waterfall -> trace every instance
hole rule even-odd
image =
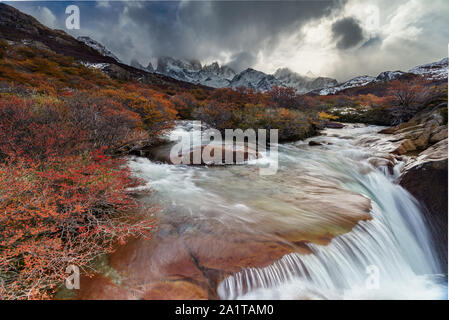
[[[321,230],[340,223],[340,216],[326,212],[329,207],[338,206],[342,216],[350,207],[345,207],[344,195],[348,192],[361,194],[371,200],[371,220],[361,220],[348,232],[336,236],[326,245],[307,243],[310,253],[291,253],[265,267],[244,269],[227,277],[218,285],[217,294],[223,299],[447,299],[447,270],[440,270],[440,265],[418,203],[408,192],[394,182],[404,164],[401,159],[394,161],[394,167],[389,169],[386,160],[391,158],[391,144],[378,133],[379,127],[362,125],[328,130],[321,136],[312,138],[322,144],[318,147],[309,146],[308,141],[279,145],[279,171],[273,176],[260,176],[255,169],[264,159],[252,160],[248,165],[219,167],[176,166],[154,162],[141,158],[130,158],[129,166],[138,176],[148,181],[147,186],[155,191],[154,198],[163,205],[162,218],[173,234],[209,235],[210,229],[224,238],[233,232],[276,238],[278,233],[314,228]],[[179,126],[172,133],[173,137],[190,134],[191,127]],[[205,255],[214,250],[212,246],[201,251]],[[379,166],[372,165],[378,159]]]
[[[293,253],[285,256],[271,265],[264,268],[249,268],[226,278],[218,287],[219,296],[223,299],[295,299],[299,298],[360,299],[435,299],[447,297],[447,280],[441,271],[425,224],[416,200],[400,186],[394,184],[379,171],[358,178],[362,191],[373,200],[372,221],[362,221],[350,232],[333,239],[330,244],[325,246],[309,244],[312,253],[303,255]],[[375,271],[378,275],[378,286],[370,286],[370,271]]]

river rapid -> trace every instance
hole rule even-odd
[[[120,269],[120,260],[126,260],[127,279],[120,282],[122,287],[140,289],[139,298],[151,298],[155,296],[146,294],[155,278],[182,284],[165,291],[189,291],[191,282],[207,288],[209,298],[232,299],[447,299],[447,271],[441,270],[419,204],[412,196],[395,182],[406,159],[390,156],[391,144],[379,131],[381,127],[361,125],[347,125],[342,129],[325,129],[320,136],[303,141],[278,145],[278,172],[273,175],[259,175],[258,167],[266,165],[266,157],[240,165],[216,166],[193,166],[158,163],[142,157],[130,157],[129,165],[134,174],[147,182],[141,189],[151,189],[153,193],[142,201],[158,203],[161,209],[157,216],[159,228],[150,246],[143,241],[121,250],[115,260],[115,267]],[[191,134],[192,127],[185,123],[180,123],[169,136],[174,141],[180,135]],[[199,271],[198,277],[183,260],[184,249]],[[322,145],[309,146],[310,139]],[[178,281],[190,281],[187,287]],[[168,245],[158,244],[166,238]],[[198,298],[188,294],[186,298]]]

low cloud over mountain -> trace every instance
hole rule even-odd
[[[384,70],[395,68],[406,69],[423,61],[434,61],[447,54],[447,40],[449,36],[449,7],[444,0],[426,2],[415,0],[400,0],[396,1],[376,0],[361,1],[345,0],[341,1],[198,1],[158,2],[148,1],[78,2],[81,13],[81,30],[68,30],[75,36],[89,36],[105,45],[123,61],[127,63],[135,60],[146,66],[151,56],[153,65],[158,57],[168,56],[180,59],[196,59],[208,63],[217,61],[239,72],[249,67],[268,73],[273,73],[280,68],[287,67],[297,73],[304,74],[310,70],[315,74],[325,75],[343,81],[358,75],[354,72],[375,75]],[[11,2],[10,4],[36,17],[45,24],[52,27],[65,28],[65,9],[69,2],[41,2],[37,3]]]

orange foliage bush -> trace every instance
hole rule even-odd
[[[157,136],[161,134],[165,130],[172,127],[171,120],[175,120],[177,117],[177,112],[173,104],[168,96],[160,92],[134,84],[127,84],[118,89],[108,89],[99,91],[99,96],[108,97],[122,104],[125,108],[134,112],[140,115],[142,126],[150,135]]]
[[[289,109],[281,107],[277,102],[270,98],[272,92],[265,93],[255,92],[252,89],[240,88],[235,89],[227,88],[215,90],[208,99],[200,103],[199,107],[195,108],[192,114],[193,118],[198,119],[219,130],[224,130],[229,128],[236,129],[278,129],[279,137],[279,141],[284,141],[302,139],[308,137],[314,133],[314,126],[307,115],[295,109],[296,105],[289,105]],[[295,103],[300,101],[295,94]]]
[[[37,97],[24,99],[4,94],[0,99],[0,298],[13,299],[48,298],[66,276],[65,268],[71,264],[83,267],[98,255],[113,251],[115,242],[122,243],[131,237],[139,236],[148,237],[153,226],[150,218],[142,219],[142,208],[127,190],[141,182],[133,178],[122,160],[112,158],[104,154],[108,138],[103,136],[111,127],[102,128],[101,123],[114,120],[131,131],[136,124],[136,115],[102,100],[90,100],[76,99],[62,103],[58,99]],[[109,142],[119,142],[124,136],[119,135]],[[156,209],[150,208],[144,213],[151,214]],[[93,133],[97,128],[104,133]],[[98,119],[92,122],[92,114]]]
[[[67,276],[64,269],[69,265],[76,265],[82,268],[98,255],[112,251],[116,242],[122,243],[131,237],[138,236],[149,237],[152,227],[150,219],[142,219],[131,211],[138,209],[138,203],[127,193],[126,188],[136,185],[136,181],[130,178],[128,171],[120,167],[120,163],[98,152],[84,157],[77,156],[49,159],[45,162],[33,161],[0,164],[0,193],[2,201],[0,203],[0,272],[1,276],[0,297],[5,299],[38,298],[47,298]]]
[[[426,98],[429,91],[428,87],[426,85],[426,81],[422,79],[415,79],[413,80],[401,81],[397,80],[393,81],[390,86],[389,93],[393,97],[393,102],[401,106],[406,107],[412,107],[416,104],[422,102]]]

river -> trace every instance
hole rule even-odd
[[[162,164],[140,157],[131,157],[128,163],[135,175],[147,182],[141,189],[152,189],[152,194],[145,201],[158,204],[161,208],[157,216],[159,228],[151,241],[140,240],[121,248],[111,256],[111,264],[120,276],[120,281],[115,281],[114,290],[133,291],[133,297],[142,299],[163,298],[276,299],[447,299],[447,273],[441,270],[417,201],[406,190],[394,183],[406,159],[390,156],[391,145],[383,135],[377,133],[381,127],[361,125],[348,125],[342,129],[325,129],[320,136],[304,141],[278,145],[278,172],[273,175],[260,175],[257,167],[265,165],[266,158],[251,160],[245,165],[223,166],[195,166]],[[89,285],[89,289],[97,292],[81,295],[90,298],[111,298],[110,289]],[[171,139],[188,134],[191,127],[183,123],[170,134]],[[130,298],[124,292],[111,297]],[[316,146],[308,145],[309,140],[322,143]]]

